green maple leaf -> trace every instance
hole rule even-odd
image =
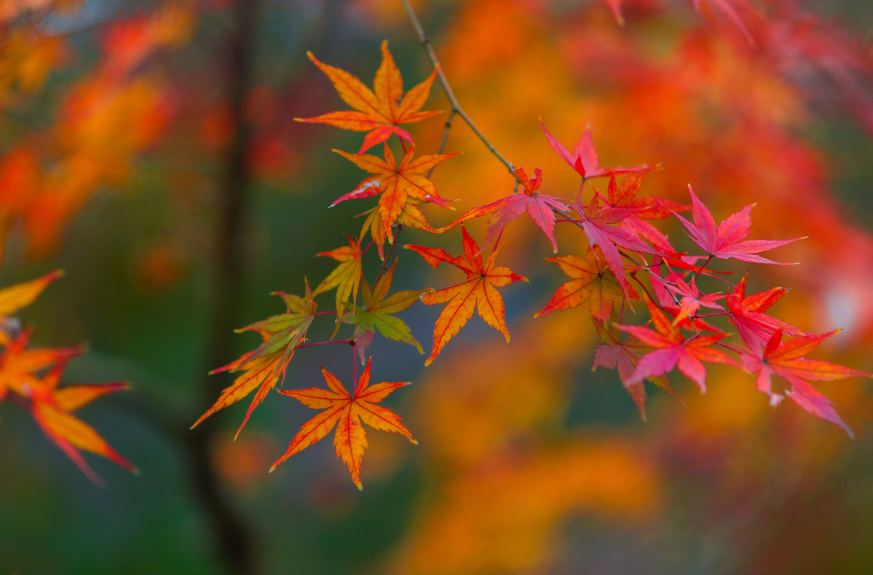
[[[377,330],[385,338],[411,345],[423,354],[423,350],[420,344],[414,337],[407,324],[394,315],[412,306],[423,294],[434,292],[432,288],[414,291],[403,291],[388,295],[397,261],[396,259],[391,268],[378,279],[372,291],[364,278],[360,281],[363,301],[361,306],[355,305],[353,310],[342,315],[342,322],[355,326],[354,334],[355,346],[364,364],[366,347],[371,343]]]

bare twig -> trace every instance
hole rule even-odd
[[[408,15],[431,62],[437,71],[437,76],[444,93],[451,104],[452,115],[456,114],[462,118],[489,150],[507,169],[514,178],[519,181],[513,170],[513,164],[506,159],[484,135],[473,122],[460,105],[449,83],[437,57],[433,47],[416,13],[407,0],[400,0]],[[451,115],[447,125],[447,130],[444,136],[444,141],[448,134],[448,129],[451,125]]]

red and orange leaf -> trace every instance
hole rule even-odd
[[[409,123],[418,122],[442,112],[419,112],[420,108],[425,104],[439,69],[434,69],[429,77],[403,95],[402,78],[384,40],[381,47],[383,59],[374,81],[373,92],[353,75],[341,69],[324,64],[318,60],[310,52],[306,52],[311,61],[328,76],[341,98],[356,111],[335,112],[308,119],[294,118],[297,122],[324,123],[352,131],[370,132],[365,139],[358,156],[377,144],[386,142],[393,134],[413,144],[413,138],[399,125]]]
[[[744,241],[751,233],[751,222],[750,213],[756,204],[748,205],[740,211],[730,216],[723,222],[717,226],[710,212],[694,193],[689,184],[689,190],[692,200],[692,212],[693,224],[681,216],[676,216],[687,229],[689,237],[709,255],[721,259],[731,258],[746,262],[785,265],[791,265],[773,261],[756,254],[783,246],[805,238],[798,238],[781,241],[758,240]]]
[[[238,436],[254,410],[285,375],[288,365],[298,345],[305,341],[306,332],[314,319],[316,306],[307,282],[304,297],[278,292],[273,293],[282,297],[287,307],[287,313],[269,318],[236,331],[257,331],[265,341],[257,349],[244,355],[235,361],[209,373],[244,371],[233,383],[222,391],[218,400],[192,425],[192,429],[214,413],[239,401],[257,389],[255,396],[236,435]]]
[[[645,294],[644,299],[649,310],[652,322],[655,330],[640,326],[618,325],[619,329],[633,335],[642,343],[652,347],[655,351],[642,356],[633,375],[628,383],[633,384],[643,380],[668,373],[675,367],[697,384],[702,392],[706,392],[706,369],[703,362],[736,365],[733,359],[722,351],[712,347],[726,334],[702,335],[698,334],[686,339],[665,313],[654,304]]]
[[[540,317],[554,311],[570,309],[588,302],[588,309],[593,318],[606,321],[614,307],[615,299],[624,296],[621,287],[598,248],[589,248],[586,260],[573,255],[546,259],[551,262],[558,264],[563,272],[574,279],[561,285],[555,292],[545,308],[533,317]],[[634,299],[640,298],[629,284],[627,294]]]
[[[502,297],[497,289],[519,280],[527,281],[527,278],[514,273],[506,267],[495,267],[495,262],[499,247],[495,248],[488,260],[485,264],[479,248],[462,225],[463,239],[463,256],[453,257],[441,249],[408,244],[403,247],[416,251],[435,269],[440,263],[448,263],[457,267],[467,274],[467,282],[421,296],[421,301],[427,305],[446,304],[435,325],[433,351],[424,364],[429,365],[439,354],[445,345],[460,331],[476,310],[482,319],[505,336],[507,343],[511,339],[505,323],[505,312]]]
[[[381,194],[378,205],[378,211],[383,233],[389,243],[393,243],[393,234],[392,227],[409,204],[432,202],[448,209],[452,209],[440,195],[433,183],[423,175],[433,167],[456,154],[428,155],[413,158],[415,149],[414,145],[410,147],[398,165],[394,156],[389,147],[384,145],[384,160],[368,154],[356,156],[338,150],[334,151],[350,160],[359,167],[375,175],[367,178],[354,190],[336,200],[331,207],[345,200],[369,197]]]
[[[802,335],[783,342],[783,331],[780,329],[775,331],[765,347],[759,346],[740,356],[744,368],[751,373],[757,372],[756,388],[770,397],[770,402],[774,407],[780,404],[784,396],[773,391],[771,375],[776,374],[786,380],[792,387],[784,393],[806,411],[840,426],[853,438],[854,434],[839,416],[829,400],[810,384],[809,381],[833,381],[853,377],[873,377],[873,374],[822,361],[805,359],[805,356],[822,342],[840,331],[836,330],[822,335]]]
[[[28,396],[32,390],[41,387],[39,373],[49,368],[55,367],[83,354],[87,349],[83,346],[77,346],[66,348],[27,348],[31,335],[31,330],[23,330],[5,349],[0,357],[0,401],[9,389],[22,396]]]
[[[94,483],[101,485],[102,481],[91,469],[78,450],[88,451],[108,459],[135,474],[139,474],[137,468],[116,451],[91,427],[70,413],[98,398],[112,392],[129,389],[128,384],[116,383],[97,385],[80,385],[58,388],[61,374],[66,364],[66,359],[62,359],[43,377],[29,379],[27,384],[18,387],[17,394],[29,400],[29,411],[46,436],[65,452]]]
[[[338,318],[342,316],[346,303],[351,299],[356,303],[358,288],[361,280],[362,254],[360,243],[347,236],[350,245],[346,247],[341,247],[331,251],[319,253],[315,255],[330,257],[341,263],[313,290],[313,297],[330,290],[336,288],[336,301]]]
[[[492,244],[496,245],[506,226],[526,211],[534,222],[546,235],[553,247],[553,252],[557,253],[557,244],[553,234],[556,221],[555,210],[566,212],[568,200],[551,196],[542,195],[537,193],[542,181],[542,173],[539,168],[535,169],[535,178],[531,181],[522,168],[518,168],[514,172],[524,186],[524,193],[516,194],[503,198],[485,206],[480,206],[472,209],[462,216],[439,231],[444,231],[470,219],[491,215],[483,250]]]
[[[418,443],[394,412],[375,404],[380,402],[397,388],[407,386],[410,382],[381,383],[369,387],[372,357],[359,380],[354,392],[351,396],[336,377],[321,367],[328,389],[312,388],[297,390],[279,391],[283,394],[293,397],[310,408],[325,410],[305,423],[292,440],[285,454],[271,466],[270,473],[285,460],[327,436],[336,427],[334,444],[337,455],[348,467],[355,485],[362,490],[360,475],[362,458],[368,444],[362,422],[378,430],[400,433],[414,444]]]

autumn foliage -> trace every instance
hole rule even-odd
[[[377,330],[385,337],[421,348],[406,325],[393,315],[419,299],[426,305],[444,305],[434,328],[432,350],[424,365],[432,363],[475,313],[510,341],[501,289],[526,278],[495,262],[502,242],[508,240],[510,226],[525,211],[558,253],[554,231],[557,223],[573,225],[588,241],[587,251],[550,259],[573,279],[559,287],[537,316],[587,305],[585,309],[602,337],[593,366],[614,369],[645,419],[646,380],[679,398],[667,378],[675,369],[707,392],[707,364],[723,364],[757,374],[757,386],[775,407],[786,396],[806,411],[850,430],[826,398],[808,383],[871,374],[804,358],[825,336],[812,336],[762,313],[775,292],[745,296],[746,276],[736,285],[711,266],[714,259],[776,265],[761,254],[797,240],[747,240],[752,233],[751,204],[717,224],[711,213],[689,186],[690,206],[643,194],[644,177],[661,166],[602,167],[589,129],[585,129],[571,152],[541,124],[546,143],[582,178],[577,192],[566,197],[541,194],[544,175],[538,167],[532,180],[522,168],[510,168],[517,184],[510,194],[488,205],[474,207],[445,227],[434,229],[423,216],[419,206],[449,207],[429,178],[436,166],[455,154],[416,155],[416,142],[400,125],[435,115],[420,112],[440,65],[435,61],[432,76],[403,96],[402,79],[385,42],[372,91],[350,74],[309,57],[329,78],[340,96],[357,111],[329,113],[306,121],[327,123],[346,130],[369,131],[358,154],[336,151],[373,175],[333,203],[380,196],[359,237],[349,239],[350,246],[321,254],[341,263],[314,291],[302,297],[285,296],[289,311],[244,329],[258,331],[265,340],[259,348],[220,370],[246,370],[201,419],[258,390],[242,424],[284,373],[296,350],[313,345],[346,344],[358,349],[361,356]],[[282,391],[309,406],[328,410],[304,425],[276,466],[321,438],[337,425],[335,444],[338,456],[346,463],[358,488],[366,439],[357,414],[375,428],[411,435],[392,412],[375,411],[360,399],[370,377],[370,362],[353,395],[323,369],[330,390]],[[454,286],[388,295],[396,260],[387,272],[397,238],[404,226],[439,235],[464,222],[487,217],[488,223],[481,247],[462,225],[462,255],[453,256],[441,248],[412,244],[402,246],[419,254],[432,268],[446,262],[464,272],[467,280]],[[337,320],[357,326],[349,339],[306,344],[305,332],[315,315],[314,296],[336,289]],[[651,221],[675,216],[702,253],[679,251]],[[370,291],[362,266],[362,257],[374,243],[383,261]],[[634,300],[643,301],[652,326],[628,324]],[[393,135],[405,152],[399,166],[389,145]],[[363,152],[381,142],[385,160]],[[774,390],[770,374],[780,375],[784,383]],[[357,304],[358,286],[365,285],[362,305]],[[784,332],[795,336],[779,347]],[[736,335],[725,331],[730,322],[737,327]],[[692,222],[679,214],[691,210]],[[728,309],[718,302],[729,298]],[[368,232],[371,240],[362,250]]]
[[[0,0],[0,236],[5,270],[17,270],[0,291],[0,432],[25,424],[97,484],[93,454],[137,475],[155,468],[100,416],[160,430],[197,500],[234,572],[252,573],[251,550],[282,531],[272,525],[247,533],[244,507],[260,494],[283,502],[316,538],[347,518],[357,528],[367,503],[386,497],[419,513],[393,545],[386,573],[515,573],[563,571],[547,563],[575,512],[594,512],[631,524],[654,519],[668,525],[689,506],[776,542],[761,508],[779,510],[779,543],[817,537],[815,515],[793,525],[810,482],[842,490],[847,478],[809,474],[863,450],[872,403],[859,380],[873,377],[867,351],[873,336],[873,241],[863,225],[870,174],[864,154],[873,137],[873,58],[868,37],[796,0],[593,0],[421,0],[261,3],[248,14],[246,0],[123,0],[117,13],[83,0]],[[76,323],[76,302],[106,299],[105,313]],[[59,308],[52,298],[62,290],[60,266],[80,279]],[[831,154],[821,142],[846,137],[858,149]],[[793,572],[762,552],[758,572]],[[417,483],[411,504],[391,481]],[[302,565],[314,572],[343,572],[344,566]],[[97,346],[45,347],[96,339]],[[309,462],[327,460],[338,479]],[[288,549],[310,544],[297,533]]]

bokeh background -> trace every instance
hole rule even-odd
[[[0,408],[0,573],[586,574],[873,573],[873,395],[868,380],[820,384],[858,438],[787,403],[774,410],[742,371],[713,367],[706,396],[680,375],[673,378],[688,407],[650,386],[647,424],[612,371],[590,371],[596,336],[584,310],[571,310],[532,320],[563,279],[540,232],[526,220],[513,225],[503,259],[532,282],[505,288],[512,345],[475,317],[427,370],[414,348],[378,339],[372,347],[374,378],[415,382],[389,399],[421,444],[373,430],[359,493],[327,440],[295,456],[271,475],[267,470],[312,411],[273,393],[233,443],[248,402],[228,408],[197,433],[186,430],[232,376],[205,374],[255,346],[257,337],[230,331],[283,310],[272,290],[302,293],[304,277],[320,282],[334,262],[313,255],[339,246],[360,229],[363,200],[325,209],[364,175],[330,148],[357,151],[362,135],[292,120],[345,108],[325,77],[305,57],[306,50],[371,82],[379,61],[379,43],[386,38],[409,87],[425,78],[430,66],[398,0],[4,0],[0,6],[0,214],[3,230],[2,286],[60,267],[68,273],[22,314],[39,345],[62,346],[87,341],[91,352],[68,367],[68,383],[131,380],[136,390],[88,406],[82,416],[144,472],[136,478],[105,461],[89,459],[109,487],[97,488],[12,404]],[[547,145],[536,118],[540,116],[561,141],[572,143],[589,123],[604,165],[664,162],[665,170],[646,177],[647,192],[684,202],[689,181],[720,219],[755,200],[754,238],[811,237],[778,251],[778,259],[802,265],[752,270],[755,292],[780,284],[793,290],[772,312],[807,332],[844,328],[816,357],[873,371],[873,43],[873,5],[864,0],[728,2],[625,0],[623,28],[603,0],[421,0],[416,5],[462,105],[506,157],[529,170],[543,168],[545,193],[571,198],[579,178]],[[443,195],[466,209],[506,195],[514,182],[465,125],[455,122],[446,150],[464,154],[438,167],[433,178]],[[319,364],[349,381],[348,354],[326,347],[298,351],[284,386],[320,385]],[[394,285],[401,290],[450,285],[452,270],[434,272],[413,253],[401,253]],[[402,315],[428,351],[438,310],[417,304]],[[442,121],[411,126],[421,151],[436,150],[442,135]],[[459,233],[435,237],[404,230],[404,240],[459,250]],[[558,230],[562,253],[581,253],[587,244],[572,230]],[[447,224],[453,215],[435,208],[427,214],[434,226]],[[734,6],[753,43],[719,6]],[[426,110],[449,107],[436,85]],[[380,265],[373,249],[363,268],[371,279]],[[329,336],[330,324],[310,331],[312,342]],[[682,246],[681,232],[669,221],[665,229]]]

